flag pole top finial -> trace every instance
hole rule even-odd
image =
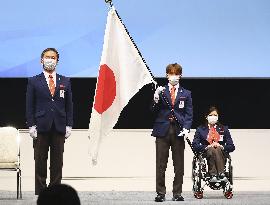
[[[108,3],[110,6],[111,8],[113,5],[112,0],[105,0],[105,3]]]

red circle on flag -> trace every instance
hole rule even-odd
[[[101,114],[107,110],[112,104],[115,98],[116,94],[116,82],[114,74],[112,70],[105,64],[100,66],[99,74],[97,84],[95,99],[94,108],[99,114]]]

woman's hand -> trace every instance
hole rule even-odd
[[[217,142],[213,142],[213,143],[207,146],[206,149],[206,150],[211,147],[218,148],[216,147],[220,147],[222,148],[224,147]]]
[[[221,145],[217,142],[214,142],[210,145],[215,148],[216,148],[220,146]]]

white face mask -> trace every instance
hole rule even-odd
[[[57,63],[55,59],[43,59],[43,65],[45,70],[51,71],[55,70],[56,66]]]
[[[180,75],[170,75],[168,78],[170,84],[174,86],[178,84],[179,83]]]
[[[215,115],[211,116],[207,116],[208,123],[212,125],[216,124],[218,120],[218,116],[213,116]]]

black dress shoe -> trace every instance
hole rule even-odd
[[[163,194],[158,194],[155,198],[155,202],[164,202],[165,200],[165,195]]]
[[[173,195],[172,201],[184,201],[184,198],[180,195],[175,195],[174,197]]]

